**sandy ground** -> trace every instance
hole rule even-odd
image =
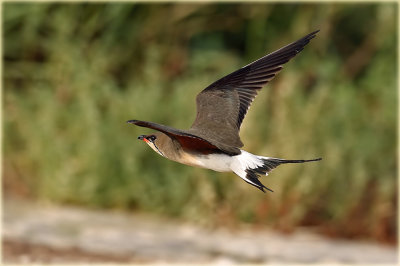
[[[5,263],[19,264],[38,263],[54,264],[65,263],[116,263],[120,264],[131,263],[143,263],[148,262],[145,260],[139,260],[131,257],[117,256],[110,256],[112,255],[85,252],[77,248],[57,249],[39,244],[33,244],[10,240],[4,240],[2,244],[2,258]]]
[[[369,263],[382,264],[397,264],[397,247],[367,242],[328,239],[302,230],[290,235],[283,235],[267,229],[253,229],[246,227],[234,231],[223,229],[208,229],[155,217],[112,211],[97,211],[80,208],[65,207],[6,199],[4,203],[3,228],[3,262],[8,263],[133,263],[214,263],[218,264],[259,263],[284,264],[289,263],[306,263],[365,264]]]

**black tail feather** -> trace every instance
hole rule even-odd
[[[277,159],[270,159],[273,160],[277,160],[281,163],[279,164],[292,163],[303,163],[307,162],[318,161],[322,160],[322,158],[315,158],[317,159],[303,160],[293,160]],[[267,161],[269,160],[268,158]]]
[[[252,182],[248,182],[245,178],[244,180],[248,183],[256,187],[261,190],[261,191],[265,193],[267,191],[263,190],[266,189],[272,192],[274,191],[264,185],[259,181],[259,174],[256,173],[258,172],[252,171],[256,169],[247,169],[246,172],[247,173],[246,178]]]
[[[269,191],[273,192],[273,191],[264,185],[258,180],[261,175],[265,175],[281,164],[292,163],[302,163],[309,162],[318,161],[322,160],[322,158],[318,158],[309,160],[288,160],[276,158],[262,158],[258,157],[265,163],[261,166],[256,168],[250,169],[246,169],[246,174],[247,172],[246,178],[252,182],[245,181],[250,184],[256,187],[265,193],[265,189],[269,190]]]

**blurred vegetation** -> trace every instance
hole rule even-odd
[[[255,224],[265,224],[289,232],[297,226],[315,226],[325,233],[349,237],[367,237],[385,241],[396,241],[397,187],[396,129],[397,119],[397,3],[341,4],[337,3],[317,4],[216,4],[159,4],[116,3],[112,4],[24,3],[3,3],[3,187],[6,191],[44,200],[98,207],[132,209],[179,217],[207,225],[232,226],[239,221]],[[129,119],[147,120],[187,129],[195,118],[195,96],[211,82],[317,29],[321,30],[315,39],[259,94],[242,125],[241,136],[247,150],[255,154],[293,159],[325,158],[321,163],[282,166],[261,181],[276,192],[264,194],[231,173],[221,173],[180,165],[162,158],[135,138],[151,131],[126,124]]]

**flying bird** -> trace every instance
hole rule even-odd
[[[174,161],[188,165],[211,169],[220,172],[227,172],[232,171],[248,183],[265,192],[265,189],[273,191],[260,182],[260,176],[265,175],[281,164],[294,163],[302,163],[322,160],[322,158],[307,160],[291,160],[269,157],[259,156],[240,149],[243,145],[239,133],[242,122],[250,106],[260,89],[275,77],[282,69],[284,64],[297,55],[316,35],[319,29],[292,43],[253,62],[214,82],[196,96],[197,114],[192,126],[187,130],[182,130],[151,122],[136,120],[126,121],[137,126],[150,128],[158,132],[148,135],[140,135],[138,139],[143,140],[156,152],[162,156]]]

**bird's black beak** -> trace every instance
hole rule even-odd
[[[145,137],[145,135],[142,135],[138,136],[139,141],[140,140],[143,140]]]

